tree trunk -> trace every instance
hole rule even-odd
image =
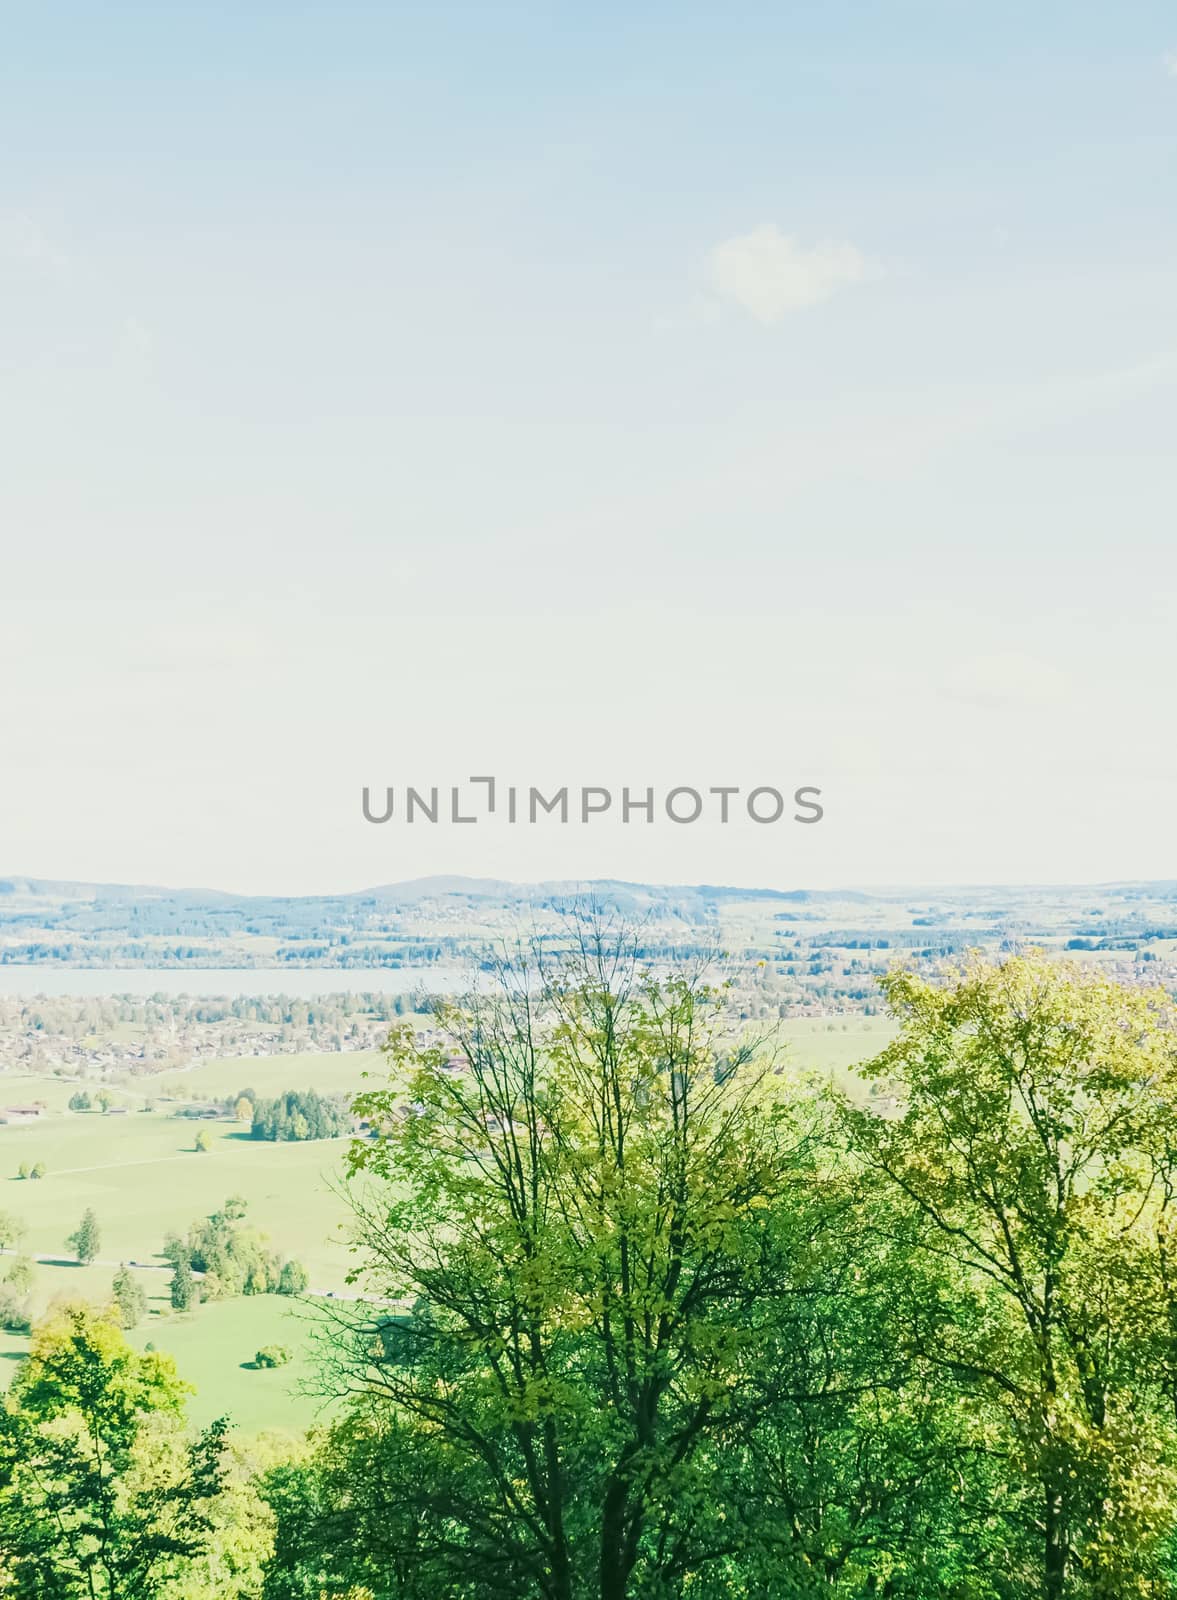
[[[625,1519],[628,1491],[624,1477],[615,1473],[610,1479],[602,1509],[600,1564],[600,1600],[626,1600],[631,1563],[628,1558]]]
[[[1063,1494],[1055,1484],[1048,1481],[1045,1485],[1045,1533],[1044,1590],[1045,1600],[1063,1600],[1066,1590],[1068,1552],[1063,1512],[1064,1508]]]

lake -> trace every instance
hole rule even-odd
[[[409,994],[420,991],[435,994],[469,991],[477,976],[468,969],[421,966],[368,969],[296,968],[261,969],[137,968],[86,968],[0,963],[0,995],[14,997],[90,997],[125,995],[142,998],[157,994],[203,998],[227,996],[258,997],[279,994],[301,999],[334,993]]]

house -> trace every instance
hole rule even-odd
[[[40,1118],[42,1114],[43,1108],[35,1105],[7,1106],[0,1110],[0,1121],[7,1124],[18,1124],[29,1123]]]

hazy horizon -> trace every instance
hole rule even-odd
[[[247,891],[223,884],[172,882],[132,882],[120,880],[98,880],[19,872],[0,874],[0,884],[24,882],[46,886],[215,895],[240,899],[263,898],[292,899],[341,898],[428,885],[437,893],[461,892],[467,887],[475,893],[483,886],[521,890],[567,888],[571,894],[587,893],[600,886],[664,890],[709,890],[785,897],[806,894],[833,897],[842,894],[884,898],[929,891],[959,890],[1075,890],[1177,885],[1177,879],[1163,875],[1127,878],[1083,879],[974,880],[883,882],[837,882],[810,885],[694,880],[631,879],[607,875],[595,878],[556,877],[531,879],[439,872],[403,879],[335,887],[301,893],[286,891]]]

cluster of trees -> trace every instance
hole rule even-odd
[[[384,1137],[352,1148],[356,1240],[369,1293],[412,1302],[410,1313],[335,1310],[334,1379],[352,1400],[310,1459],[281,1471],[271,1490],[278,1525],[267,1594],[281,1600],[364,1587],[381,1596],[478,1600],[740,1600],[752,1596],[981,1600],[1120,1600],[1177,1595],[1177,1022],[1169,998],[1029,957],[934,977],[897,973],[885,985],[900,1035],[864,1075],[878,1090],[849,1100],[799,1082],[727,1036],[722,999],[679,977],[656,983],[599,930],[586,939],[573,974],[514,976],[464,1014],[446,1013],[447,1048],[419,1049],[408,1031],[392,1036],[393,1082],[356,1105]],[[455,1048],[470,1064],[461,1074],[446,1065]]]
[[[214,1300],[240,1295],[275,1293],[291,1295],[304,1293],[309,1283],[305,1267],[296,1259],[286,1259],[270,1247],[266,1234],[246,1225],[247,1203],[239,1196],[230,1196],[219,1210],[194,1222],[185,1237],[172,1233],[165,1238],[162,1253],[172,1264],[171,1298],[174,1309],[187,1311],[200,1300]]]
[[[83,1089],[72,1094],[68,1102],[69,1110],[75,1112],[88,1112],[97,1109],[104,1113],[108,1111],[114,1102],[114,1097],[108,1090],[100,1089],[92,1096],[89,1091]]]
[[[252,1137],[259,1140],[276,1141],[299,1141],[336,1138],[350,1131],[351,1119],[346,1097],[341,1095],[323,1096],[313,1089],[291,1090],[271,1099],[256,1097],[251,1090],[243,1090],[234,1102],[239,1111],[242,1100],[253,1101]]]
[[[651,977],[630,940],[596,924],[558,971],[510,969],[464,1010],[440,1007],[436,1045],[394,1029],[388,1086],[359,1096],[355,1109],[381,1136],[353,1142],[348,1161],[360,1301],[331,1304],[322,1375],[343,1405],[308,1445],[257,1467],[233,1514],[254,1538],[247,1576],[175,1592],[287,1600],[987,1600],[1173,1600],[1177,1590],[1177,1019],[1170,997],[1028,956],[885,981],[899,1033],[850,1097],[794,1075],[762,1043],[733,1036],[728,998],[687,976]],[[174,1432],[174,1375],[119,1347],[119,1329],[58,1321],[14,1386],[0,1429],[0,1558],[16,1595],[171,1595],[117,1563],[152,1560],[159,1575],[212,1559],[224,1520],[226,1441]],[[257,1264],[236,1201],[176,1242],[176,1265],[224,1280]],[[153,1426],[164,1442],[156,1462],[135,1454]]]

